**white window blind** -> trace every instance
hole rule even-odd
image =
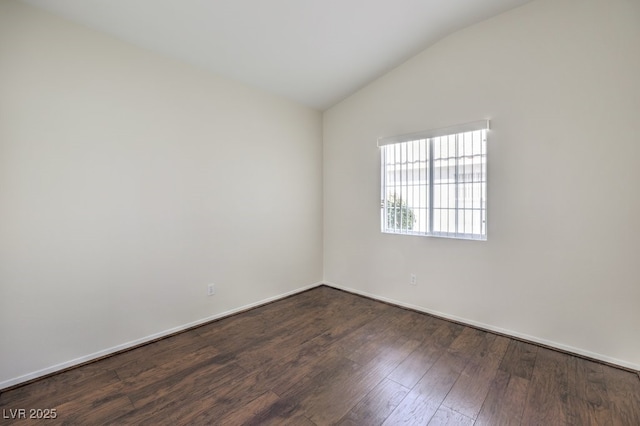
[[[381,150],[382,179],[381,228],[384,233],[436,236],[469,239],[486,240],[487,232],[486,214],[487,180],[486,164],[487,156],[487,134],[490,124],[488,120],[484,120],[451,127],[379,139],[378,144]]]

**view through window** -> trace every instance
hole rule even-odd
[[[485,240],[487,233],[486,215],[487,181],[486,165],[488,120],[445,129],[423,132],[412,135],[381,139],[382,185],[381,223],[383,232],[391,233],[451,237],[456,238]]]

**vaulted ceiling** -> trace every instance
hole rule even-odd
[[[320,110],[326,109],[445,36],[465,27],[526,3],[531,0],[22,0],[95,29],[108,33],[133,44],[210,70],[215,73],[290,99]]]

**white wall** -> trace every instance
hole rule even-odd
[[[0,1],[0,388],[48,371],[53,367],[158,333],[317,283],[322,279],[322,158],[320,113],[137,48],[14,1]],[[206,284],[217,284],[217,295],[206,297]]]
[[[639,275],[640,203],[640,2],[627,0],[539,0],[449,36],[328,111],[324,114],[324,280],[330,283],[577,352],[640,370],[640,280]],[[492,119],[489,148],[488,242],[387,235],[380,234],[380,168],[376,138],[459,124],[485,118]],[[409,273],[417,274],[418,286],[409,286]]]

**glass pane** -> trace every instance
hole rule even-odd
[[[476,234],[480,234],[482,231],[481,215],[481,211],[479,210],[473,210],[473,233]]]
[[[486,131],[476,131],[440,137],[429,140],[418,140],[405,143],[390,145],[383,148],[383,190],[384,198],[382,222],[390,232],[407,233],[445,233],[451,236],[460,235],[483,235],[487,226],[484,220],[486,204]],[[434,228],[429,230],[430,216]],[[430,164],[429,157],[433,153],[433,160]]]
[[[474,183],[473,185],[472,183],[473,194],[473,198],[472,207],[478,209],[483,208],[482,203],[482,194],[483,184],[481,183]]]
[[[433,226],[434,226],[433,232],[442,232],[442,223],[441,210],[437,208],[433,210],[434,222]]]

